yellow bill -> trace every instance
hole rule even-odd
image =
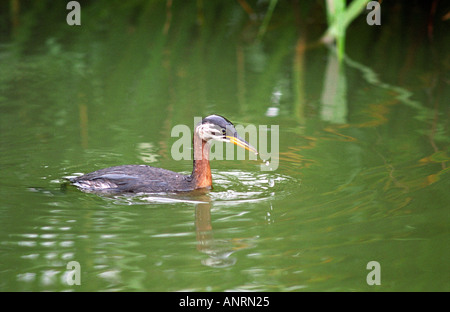
[[[243,139],[239,137],[230,136],[226,136],[229,140],[229,142],[241,147],[245,148],[245,149],[250,151],[256,154],[258,154],[257,150],[247,142]]]

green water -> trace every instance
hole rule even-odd
[[[170,19],[164,2],[138,7],[122,5],[107,10],[94,3],[84,9],[81,27],[65,25],[65,12],[36,6],[23,17],[24,28],[17,29],[15,37],[4,40],[0,49],[0,291],[449,291],[449,116],[449,74],[448,35],[436,27],[433,41],[429,41],[420,19],[407,33],[396,17],[386,16],[380,29],[369,28],[364,19],[356,20],[347,37],[347,56],[339,69],[333,50],[310,43],[324,31],[324,26],[296,24],[295,10],[285,3],[279,4],[262,41],[254,41],[259,27],[251,23],[239,5],[213,8],[196,3],[174,8]],[[64,177],[121,164],[146,164],[186,173],[192,171],[192,160],[172,160],[171,145],[179,138],[171,136],[172,127],[182,124],[192,127],[194,117],[213,113],[222,114],[238,125],[279,125],[279,162],[277,170],[261,171],[262,160],[212,160],[214,190],[204,194],[117,196],[101,197],[64,185]],[[371,271],[366,267],[371,260],[380,263],[380,285],[368,285],[366,278]],[[80,285],[69,285],[67,264],[72,261],[80,263]],[[45,11],[51,18],[39,19]]]

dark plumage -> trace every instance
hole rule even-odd
[[[69,180],[75,185],[83,189],[90,190],[116,191],[119,192],[162,192],[185,191],[194,190],[191,176],[181,174],[168,170],[145,165],[122,165],[98,170]]]

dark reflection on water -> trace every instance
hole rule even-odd
[[[201,252],[206,254],[208,258],[202,260],[202,264],[213,267],[226,267],[234,265],[236,262],[236,258],[232,256],[233,250],[231,243],[227,240],[215,240],[213,234],[213,230],[211,222],[211,213],[210,209],[211,207],[209,203],[196,205],[196,227],[197,249]]]

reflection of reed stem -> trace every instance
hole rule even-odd
[[[304,92],[304,80],[302,75],[304,68],[304,60],[306,47],[305,38],[304,36],[300,36],[297,42],[294,60],[293,77],[294,87],[295,101],[294,106],[295,115],[298,121],[303,125],[305,121],[304,106],[305,99]]]
[[[266,31],[272,15],[274,10],[277,3],[277,0],[270,0],[269,7],[265,15],[262,23],[259,29],[258,36],[257,34],[257,39],[258,41],[261,40],[264,35]]]
[[[248,14],[251,19],[255,14],[253,10],[248,3],[244,0],[238,0],[239,3],[244,10]]]
[[[18,0],[10,0],[10,13],[11,17],[12,33],[15,34],[16,34],[19,24],[19,19],[20,5],[20,1]]]
[[[245,73],[245,55],[244,50],[241,45],[238,44],[236,48],[237,76],[237,98],[239,106],[241,110],[241,112],[245,112],[247,110],[244,108],[246,105],[246,96]]]
[[[174,0],[167,0],[166,5],[166,19],[163,30],[163,34],[166,35],[167,35],[170,28],[172,17],[172,1]]]
[[[80,102],[79,106],[80,126],[81,144],[84,149],[88,148],[88,116],[87,105],[85,104],[81,104]]]
[[[204,22],[203,2],[203,1],[204,0],[197,0],[197,22],[199,26],[202,26]]]

